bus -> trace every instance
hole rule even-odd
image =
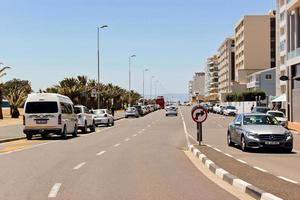
[[[164,97],[162,96],[158,96],[156,100],[156,105],[157,103],[160,107],[160,109],[164,109],[165,108],[165,104]]]

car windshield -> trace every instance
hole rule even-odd
[[[279,117],[284,118],[285,117],[283,113],[279,112],[268,112],[268,114],[270,114],[275,117]]]
[[[237,108],[233,106],[227,106],[227,109],[230,109],[235,110]]]
[[[79,107],[74,107],[74,112],[77,114],[82,113],[82,109]]]
[[[245,126],[246,125],[279,125],[278,121],[272,116],[270,115],[245,115],[243,121]]]
[[[93,110],[93,113],[97,115],[104,114],[105,114],[105,110]]]
[[[58,111],[58,107],[57,102],[53,102],[47,101],[45,102],[29,102],[26,104],[25,113],[31,114],[32,113],[57,113]]]

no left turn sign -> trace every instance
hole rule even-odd
[[[195,122],[200,123],[204,122],[207,118],[207,110],[201,106],[199,105],[198,105],[193,108],[191,113],[192,117],[192,118]]]

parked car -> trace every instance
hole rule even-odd
[[[90,112],[88,108],[82,105],[77,105],[75,106],[74,107],[76,115],[77,113],[78,119],[78,129],[79,129],[84,133],[86,133],[88,128],[89,128],[91,132],[94,132],[96,128],[95,122],[94,120],[94,116],[92,112]]]
[[[148,114],[149,112],[147,108],[147,106],[143,105],[141,107],[143,114],[144,115]]]
[[[215,104],[217,105],[213,106],[213,112],[216,113],[220,113],[220,111],[221,109],[219,104]]]
[[[271,108],[265,107],[254,107],[252,111],[250,112],[255,113],[267,113],[270,109]]]
[[[143,116],[144,115],[142,109],[140,105],[133,105],[133,108],[134,106],[137,110],[140,116]]]
[[[125,118],[131,117],[135,117],[138,118],[139,116],[139,114],[136,108],[134,107],[130,107],[126,109],[125,112]]]
[[[175,106],[171,106],[166,109],[166,114],[164,115],[168,116],[172,115],[177,116],[178,115],[177,110],[177,108]]]
[[[237,114],[237,110],[235,106],[226,106],[224,110],[223,111],[223,115],[230,116],[235,116]]]
[[[287,127],[288,123],[287,125],[287,119],[284,113],[281,111],[280,111],[271,110],[267,112],[267,114],[271,114],[272,115],[279,121],[282,126]]]
[[[23,131],[27,139],[31,140],[33,135],[40,134],[44,138],[46,138],[48,134],[52,133],[53,134],[60,135],[64,140],[67,136],[67,134],[72,134],[74,137],[77,136],[77,130],[78,126],[77,121],[77,117],[74,111],[72,101],[67,97],[62,95],[51,93],[36,93],[34,94],[30,94],[27,99],[24,106],[24,110],[23,123],[24,127]]]
[[[260,113],[251,113],[249,114],[239,114],[232,123],[229,124],[227,135],[227,141],[229,146],[232,146],[234,144],[240,145],[242,150],[246,151],[251,148],[281,148],[287,152],[291,152],[293,148],[293,136],[291,132],[280,125],[280,123],[272,115]]]
[[[111,112],[107,109],[97,109],[92,111],[94,115],[94,119],[95,123],[96,126],[105,124],[103,125],[110,126],[108,125],[114,126],[114,117],[113,117]]]

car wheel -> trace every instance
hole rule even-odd
[[[32,134],[28,133],[26,135],[27,140],[32,140]]]
[[[95,122],[93,120],[93,123],[91,127],[90,126],[90,130],[91,132],[95,132],[96,128]]]
[[[245,152],[247,152],[248,149],[246,143],[244,136],[242,136],[241,139],[241,150]]]
[[[87,122],[85,120],[85,124],[83,129],[82,130],[83,133],[87,133]]]
[[[228,132],[227,137],[227,142],[228,146],[233,146],[234,144],[232,141],[230,132]]]
[[[41,134],[42,139],[47,139],[47,135],[48,134],[45,133]]]
[[[77,137],[78,129],[76,125],[75,124],[74,130],[72,134],[73,137]]]
[[[62,133],[61,132],[61,137],[62,139],[66,139],[67,137],[67,131],[65,126]]]

